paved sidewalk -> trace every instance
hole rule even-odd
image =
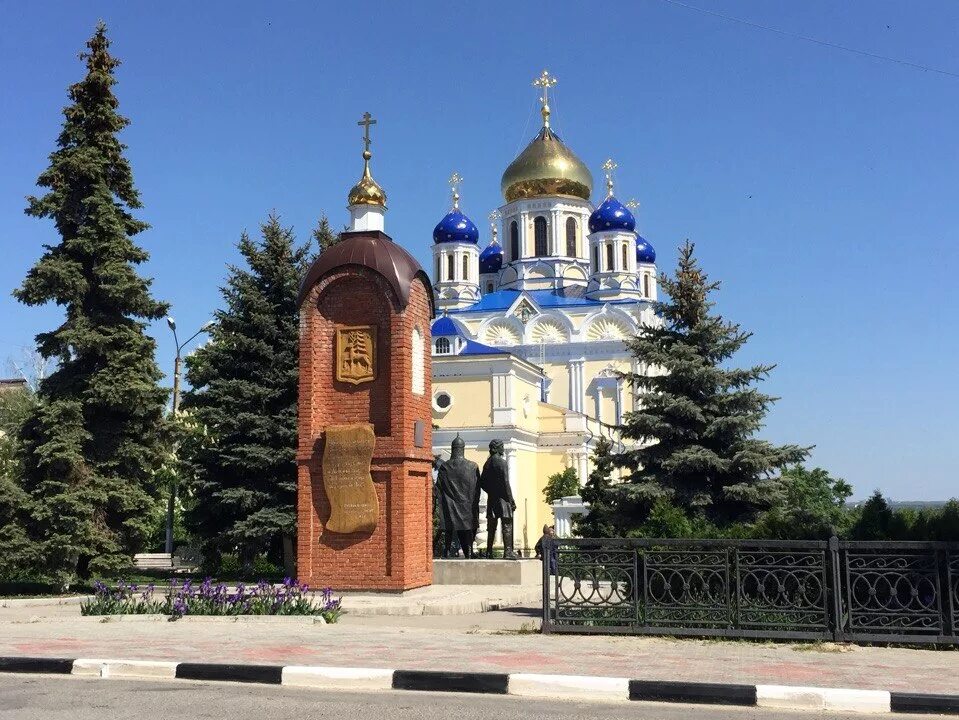
[[[102,622],[102,618],[81,618],[76,605],[47,608],[0,608],[0,656],[82,657],[372,667],[516,673],[521,672],[627,677],[654,680],[837,687],[939,693],[959,693],[959,652],[905,649],[620,637],[540,635],[530,631],[538,626],[536,608],[519,608],[466,616],[344,617],[340,624],[324,626],[272,618],[235,623],[229,619],[197,621]]]

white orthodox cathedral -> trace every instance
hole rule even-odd
[[[548,93],[555,80],[545,72],[534,84],[542,88],[542,129],[502,174],[501,188],[504,204],[491,214],[491,240],[482,250],[477,225],[459,209],[458,175],[453,175],[452,207],[433,229],[432,270],[437,316],[432,326],[434,452],[445,457],[457,433],[466,441],[467,457],[482,465],[491,439],[503,439],[515,498],[517,547],[531,547],[543,525],[555,521],[561,535],[568,531],[568,511],[582,511],[575,497],[552,509],[541,494],[549,476],[571,466],[583,483],[589,473],[591,452],[600,434],[616,439],[615,428],[638,401],[617,372],[639,370],[623,342],[643,325],[658,322],[651,305],[657,296],[656,255],[651,243],[638,234],[632,208],[615,198],[612,175],[615,164],[607,160],[605,194],[593,204],[593,177],[589,169],[551,128]],[[369,182],[381,193],[367,171],[349,198],[353,229],[381,229],[385,202],[371,201]]]

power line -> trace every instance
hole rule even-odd
[[[678,0],[660,0],[663,2],[678,6],[693,11],[709,15],[740,24],[827,47],[871,58],[895,63],[916,69],[932,72],[952,77],[959,78],[959,73],[947,70],[862,50],[783,30],[703,8],[690,5]]]

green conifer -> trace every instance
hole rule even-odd
[[[230,267],[227,285],[222,291],[225,308],[216,311],[209,342],[187,358],[187,378],[192,388],[184,397],[184,409],[208,432],[208,442],[193,445],[194,502],[187,514],[187,524],[204,541],[204,550],[211,564],[216,564],[218,555],[237,547],[245,565],[263,553],[292,570],[296,516],[296,470],[298,367],[298,289],[310,256],[310,244],[296,247],[292,230],[281,227],[279,219],[273,214],[261,228],[262,240],[257,243],[243,233],[238,246],[248,268]]]
[[[666,499],[674,506],[720,527],[753,520],[758,512],[772,506],[780,496],[778,472],[787,465],[803,461],[809,451],[797,445],[777,446],[754,437],[761,428],[764,416],[776,398],[760,392],[752,386],[765,378],[775,366],[761,365],[739,370],[726,365],[752,334],[710,312],[714,304],[709,297],[720,285],[710,281],[694,259],[694,246],[687,242],[681,248],[676,278],[660,277],[661,288],[670,299],[654,306],[662,321],[661,326],[648,327],[626,342],[636,361],[652,371],[624,374],[627,380],[640,395],[642,408],[626,414],[622,430],[624,438],[645,443],[641,448],[618,454],[617,463],[629,472],[626,482],[613,488],[621,516],[632,529],[641,525],[658,499]]]
[[[120,61],[110,55],[106,27],[101,21],[82,56],[88,70],[84,79],[69,88],[71,103],[64,110],[65,120],[49,165],[37,181],[47,194],[28,198],[27,215],[53,220],[60,237],[32,268],[14,297],[29,306],[54,302],[65,309],[65,320],[57,329],[36,336],[40,353],[59,362],[57,369],[39,384],[37,408],[25,426],[25,489],[36,503],[30,530],[39,547],[46,575],[67,585],[79,570],[80,575],[118,570],[127,565],[147,535],[157,490],[153,475],[162,447],[163,407],[168,393],[157,384],[162,376],[155,362],[155,342],[145,334],[145,321],[163,317],[167,306],[150,296],[150,281],[139,276],[135,268],[149,257],[131,238],[148,227],[129,212],[142,206],[118,135],[130,122],[117,113],[114,72]]]
[[[581,500],[590,506],[588,514],[574,518],[575,533],[581,536],[594,538],[611,537],[619,535],[616,520],[616,507],[611,503],[610,489],[612,485],[612,474],[614,467],[611,443],[607,438],[600,436],[596,443],[593,454],[593,468],[580,492]]]

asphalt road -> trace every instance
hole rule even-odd
[[[355,720],[360,717],[381,720],[490,720],[597,720],[629,718],[657,720],[810,720],[821,716],[813,712],[789,713],[748,708],[727,708],[645,703],[602,704],[536,700],[503,696],[410,692],[328,692],[297,688],[246,684],[104,680],[72,677],[0,674],[0,720],[141,720],[146,717],[188,719],[254,718],[258,720]],[[867,715],[821,715],[832,720],[863,720]],[[902,718],[932,717],[898,715]]]

